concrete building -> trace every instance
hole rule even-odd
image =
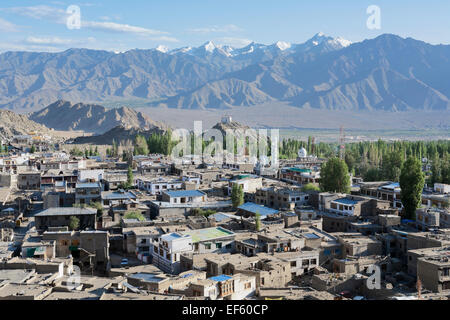
[[[363,256],[382,255],[382,243],[378,240],[372,237],[365,236],[359,233],[337,233],[333,235],[335,235],[343,247],[343,259],[349,256],[354,257],[359,256],[359,257]]]
[[[87,208],[51,208],[42,211],[35,215],[35,225],[37,230],[42,232],[46,230],[51,227],[68,227],[70,223],[70,217],[75,217],[79,219],[79,230],[92,229],[96,229],[96,216],[97,212],[95,209]]]
[[[104,174],[104,170],[102,169],[99,169],[95,170],[79,170],[78,173],[78,181],[82,183],[88,183],[99,182],[104,179],[103,178]]]
[[[204,297],[210,300],[242,300],[246,298],[254,296],[256,292],[256,277],[242,274],[236,274],[234,275],[221,275],[198,281],[190,284],[187,295],[194,297]]]
[[[320,178],[320,172],[316,172],[309,168],[287,167],[280,170],[280,180],[284,181],[298,185],[302,185],[311,184],[318,186]]]
[[[141,190],[146,191],[153,195],[161,195],[165,191],[183,190],[183,181],[179,180],[168,180],[163,178],[149,179],[141,178],[137,178],[136,183],[137,187]]]
[[[233,185],[237,185],[242,187],[244,193],[255,193],[257,190],[262,188],[262,178],[258,176],[250,174],[246,175],[247,174],[243,174],[235,176],[234,176],[232,180],[229,181],[227,191],[228,189],[228,195],[231,195]]]
[[[24,173],[19,173],[17,179],[17,185],[20,190],[40,190],[41,174],[40,172],[22,172]]]
[[[75,195],[75,203],[78,204],[90,204],[94,202],[100,202],[101,200],[101,186],[99,182],[95,182],[91,183],[78,183],[76,184]]]
[[[109,241],[109,235],[107,231],[95,231],[47,231],[43,233],[42,238],[45,241],[54,241],[56,244],[55,249],[56,257],[66,257],[70,255],[74,258],[74,262],[83,268],[93,268],[94,270],[106,272],[110,269],[110,261],[109,250],[110,246]]]
[[[310,195],[299,190],[288,189],[268,188],[263,188],[257,190],[255,194],[255,203],[279,210],[295,210],[296,207],[304,206],[308,204]]]
[[[364,196],[374,197],[381,200],[385,200],[390,202],[391,207],[400,209],[403,208],[401,201],[401,197],[400,195],[401,191],[399,183],[387,182],[362,182],[360,185],[360,194]]]
[[[207,196],[204,192],[196,190],[185,190],[183,191],[166,191],[162,193],[162,201],[171,204],[197,204],[202,203],[207,201]]]
[[[450,292],[450,252],[448,250],[437,255],[423,257],[418,259],[417,266],[417,277],[422,281],[423,287],[434,292],[442,293],[443,292]]]
[[[158,238],[153,240],[151,244],[152,264],[156,266],[167,273],[174,274],[179,274],[181,270],[180,267],[180,255],[193,252],[193,241],[191,236],[173,232],[173,233],[163,235]]]
[[[232,232],[221,227],[211,227],[213,228],[208,228],[192,230],[188,231],[180,232],[183,236],[190,236],[192,241],[193,248],[193,252],[201,254],[206,253],[219,252],[223,253],[230,252],[234,249],[233,245],[235,237],[235,233]]]
[[[423,231],[427,231],[431,229],[439,228],[440,226],[440,222],[441,210],[433,208],[422,208],[416,210],[416,223],[418,230]]]

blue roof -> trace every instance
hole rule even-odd
[[[285,216],[292,217],[297,216],[297,214],[293,212],[288,212],[284,214]]]
[[[221,282],[226,281],[232,279],[232,277],[225,275],[218,275],[220,276],[211,277],[210,280],[217,281],[217,282]]]
[[[317,239],[321,238],[317,235],[313,233],[306,233],[308,234],[304,234],[305,238],[310,239]]]
[[[188,278],[194,275],[192,274],[194,273],[187,273],[189,274],[182,275],[181,278]]]
[[[122,193],[118,192],[102,192],[102,199],[107,200],[121,200],[132,199],[136,199],[136,197],[133,193],[129,192]]]
[[[98,183],[77,183],[76,186],[76,188],[99,188],[100,186],[100,184]]]
[[[217,221],[215,222],[221,222],[223,220],[229,219],[229,216],[219,212],[209,216],[209,218],[213,218]]]
[[[348,205],[355,205],[360,201],[353,200],[346,198],[342,198],[334,200],[334,202],[337,202],[341,204]]]
[[[197,190],[181,190],[177,191],[166,191],[165,193],[169,195],[171,197],[201,197],[205,195],[206,194],[202,192]]]
[[[386,185],[380,187],[386,189],[391,189],[400,188],[400,185],[397,181],[396,183],[393,183]]]
[[[180,239],[182,236],[180,234],[176,233],[172,233],[164,235],[160,238],[162,238],[166,241],[170,241]]]
[[[251,202],[248,202],[238,207],[238,209],[244,210],[255,214],[258,213],[262,216],[273,215],[278,213],[279,211],[274,209],[259,205]]]

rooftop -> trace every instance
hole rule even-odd
[[[39,213],[35,215],[35,217],[54,216],[65,216],[69,215],[70,216],[89,215],[93,215],[97,214],[95,209],[87,208],[80,208],[72,207],[68,208],[64,207],[59,207],[61,208],[51,208],[44,210]]]
[[[88,188],[100,188],[100,184],[98,183],[77,183],[76,186],[77,190],[79,188],[87,189]]]
[[[224,275],[220,275],[218,276],[217,276],[209,278],[211,280],[218,282],[228,281],[229,280],[233,278],[230,276]]]
[[[255,214],[258,213],[262,216],[274,215],[278,213],[279,211],[274,209],[259,205],[251,202],[247,202],[237,208],[239,209],[250,212]]]
[[[235,235],[234,233],[230,231],[220,227],[214,227],[212,228],[199,229],[188,231],[182,232],[183,235],[188,235],[192,237],[193,243],[208,241],[221,238],[233,236]]]
[[[338,199],[332,201],[335,202],[346,205],[355,205],[360,201],[356,200],[355,200],[347,198],[342,198]]]
[[[165,193],[171,197],[175,198],[180,197],[201,197],[205,195],[205,193],[198,190],[182,190],[178,191],[166,191]]]

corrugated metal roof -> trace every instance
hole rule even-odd
[[[278,213],[279,211],[274,209],[259,205],[251,202],[248,202],[238,207],[238,209],[244,210],[255,214],[258,213],[262,216],[273,215]]]
[[[75,215],[89,215],[96,214],[97,211],[95,209],[87,208],[80,208],[72,207],[68,208],[64,207],[59,207],[61,208],[51,208],[44,210],[39,213],[35,215],[35,217],[50,216]]]
[[[197,190],[181,190],[179,191],[166,191],[165,193],[172,197],[176,198],[177,197],[201,197],[205,195],[206,194],[202,192]]]
[[[100,184],[98,183],[77,183],[76,186],[76,188],[100,188]]]

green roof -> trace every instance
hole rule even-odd
[[[296,172],[304,173],[308,173],[312,172],[311,169],[304,169],[292,167],[290,168],[288,168],[288,170]]]
[[[213,227],[215,228],[210,228],[191,230],[192,231],[181,232],[181,234],[191,236],[193,243],[203,242],[225,237],[233,236],[235,234],[234,233],[230,231],[220,227]]]

